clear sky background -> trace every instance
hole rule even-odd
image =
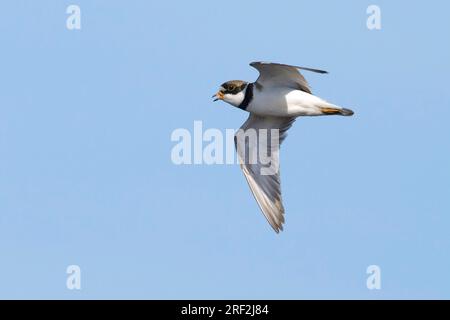
[[[0,298],[41,298],[84,299],[99,298],[178,299],[255,298],[273,299],[344,298],[372,299],[389,298],[450,298],[450,125],[450,42],[449,1],[412,2],[408,1],[182,1],[18,0],[2,2],[0,13],[1,54],[0,67]],[[237,165],[197,165],[175,166],[171,160],[171,132],[178,128],[193,129],[194,120],[202,120],[204,128],[239,128],[248,114],[221,102],[212,103],[211,96],[222,82],[233,79],[256,80],[257,72],[247,65],[257,59],[326,69],[330,75],[305,74],[317,95],[355,111],[355,117],[322,117],[298,119],[282,147],[282,187],[286,212],[285,232],[275,234],[262,215]],[[78,3],[82,12],[82,30],[66,30],[66,7]],[[366,28],[367,8],[371,3],[381,6],[382,29],[374,32]],[[73,264],[81,266],[81,291],[66,289],[66,267]],[[382,290],[366,289],[366,267],[374,264],[381,267]]]

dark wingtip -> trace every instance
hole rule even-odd
[[[304,70],[317,73],[322,74],[327,74],[330,72],[323,70],[310,68],[304,67],[297,67],[298,69],[303,70]]]
[[[342,114],[340,115],[347,116],[352,116],[354,113],[354,111],[350,109],[342,108],[344,109],[341,109],[340,113]]]
[[[313,72],[321,74],[329,74],[329,72],[324,70],[317,69],[307,68],[300,68],[302,69]]]

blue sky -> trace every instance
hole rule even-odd
[[[361,299],[450,298],[450,197],[449,104],[450,45],[448,39],[450,3],[440,0],[420,4],[407,1],[246,1],[185,2],[179,1],[43,1],[19,0],[2,3],[0,14],[1,50],[0,103],[0,298],[87,299],[100,298],[175,299],[260,298],[270,299],[353,298]],[[324,117],[298,119],[282,148],[282,187],[286,213],[285,231],[277,236],[262,216],[237,165],[197,165],[175,166],[171,160],[171,133],[178,128],[193,129],[194,120],[202,120],[204,128],[239,128],[248,114],[221,102],[213,104],[210,97],[222,82],[236,78],[253,81],[258,73],[247,65],[254,60],[273,61],[326,69],[330,75],[305,74],[316,94],[332,102],[355,110],[354,118]],[[81,6],[82,30],[66,30],[66,7],[72,3]],[[366,9],[371,3],[381,6],[382,30],[371,31],[366,28]],[[382,270],[382,290],[366,289],[366,267],[375,264]],[[66,289],[66,267],[80,265],[82,290]]]

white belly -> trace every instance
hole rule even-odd
[[[321,115],[320,107],[331,106],[327,102],[318,97],[302,91],[285,88],[265,88],[261,91],[255,88],[253,99],[247,108],[247,111],[264,116],[278,116],[282,117],[291,116],[300,116],[304,115],[308,116]]]

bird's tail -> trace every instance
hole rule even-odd
[[[340,114],[344,116],[352,116],[354,113],[354,111],[350,109],[345,108],[341,108],[343,109],[340,109]]]
[[[352,116],[354,113],[351,109],[343,108],[333,105],[329,105],[329,106],[321,108],[322,114],[327,115],[337,115],[348,116]]]

